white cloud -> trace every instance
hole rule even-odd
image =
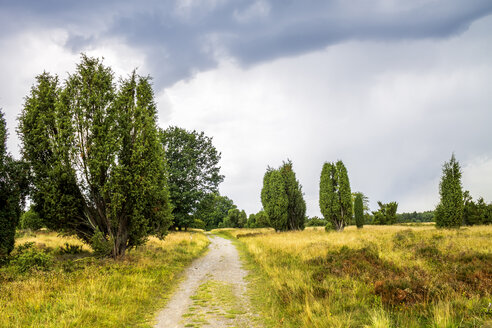
[[[463,168],[463,187],[465,190],[469,190],[472,196],[475,200],[480,197],[482,197],[488,202],[492,201],[492,158],[490,157],[483,156],[477,158],[472,162],[466,164]]]
[[[435,206],[442,163],[455,151],[459,159],[468,162],[491,151],[487,141],[492,137],[488,126],[492,118],[491,112],[492,60],[484,54],[490,53],[492,40],[483,27],[486,22],[479,22],[460,37],[438,42],[429,40],[393,43],[371,42],[353,42],[331,47],[325,50],[297,57],[277,60],[247,69],[241,68],[232,61],[223,59],[218,69],[198,74],[190,81],[182,81],[165,90],[166,113],[168,120],[160,122],[203,131],[214,138],[214,143],[222,153],[222,166],[226,179],[220,190],[249,212],[257,211],[261,206],[259,195],[266,166],[278,166],[287,158],[292,159],[299,179],[303,185],[310,215],[318,215],[318,181],[323,162],[342,159],[348,168],[353,191],[360,190],[368,194],[373,209],[377,200],[400,202],[400,211],[427,210]],[[474,189],[477,182],[472,182],[469,188]]]
[[[44,71],[59,75],[61,82],[67,77],[67,73],[74,71],[76,63],[80,60],[79,55],[71,52],[64,47],[68,35],[64,30],[58,29],[40,30],[34,32],[25,32],[8,38],[0,39],[0,48],[4,51],[0,52],[0,69],[2,76],[0,83],[0,106],[6,114],[7,125],[9,132],[8,149],[15,157],[19,157],[20,149],[19,140],[16,133],[17,119],[24,102],[24,98],[28,95],[37,75]],[[120,40],[110,39],[101,44],[95,45],[86,51],[87,55],[105,58],[105,63],[112,67],[116,75],[125,77],[135,68],[140,67],[139,73],[143,75],[149,74],[144,65],[144,56],[137,51],[125,45]]]

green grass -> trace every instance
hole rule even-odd
[[[124,260],[97,259],[92,256],[88,248],[75,239],[59,237],[52,233],[42,233],[35,236],[20,237],[17,241],[17,246],[27,242],[35,242],[34,248],[30,250],[26,260],[37,259],[34,255],[41,254],[50,259],[33,270],[20,271],[19,266],[13,263],[0,269],[0,327],[151,327],[157,311],[165,305],[166,298],[178,282],[180,272],[194,259],[204,252],[209,242],[204,234],[191,232],[181,232],[168,235],[164,241],[153,238],[144,246],[129,252]],[[72,245],[68,248],[65,243]]]
[[[370,226],[363,229],[348,228],[343,233],[325,232],[321,229],[307,229],[301,232],[276,233],[269,229],[255,230],[245,229],[219,230],[215,233],[234,239],[251,272],[250,279],[253,292],[253,303],[262,317],[270,318],[266,323],[266,327],[479,327],[491,325],[492,309],[489,305],[492,301],[492,226],[465,228],[458,230],[438,230],[428,225],[416,227],[388,226]]]

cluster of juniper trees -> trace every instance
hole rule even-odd
[[[172,126],[163,131],[157,127],[157,112],[150,78],[141,76],[134,71],[126,78],[115,82],[114,72],[99,59],[83,56],[75,71],[63,83],[55,76],[45,73],[39,75],[24,103],[17,130],[22,144],[22,160],[14,160],[6,149],[7,129],[3,114],[0,110],[0,259],[7,257],[13,249],[15,233],[17,227],[46,228],[78,237],[87,243],[101,256],[122,257],[127,250],[144,243],[149,235],[164,236],[171,229],[233,227],[272,227],[278,231],[303,229],[305,225],[324,224],[329,229],[343,230],[347,224],[354,223],[360,228],[365,224],[394,224],[397,220],[397,203],[379,204],[379,210],[368,214],[368,199],[364,194],[351,192],[347,170],[342,161],[323,164],[319,187],[319,206],[324,219],[306,219],[306,204],[291,161],[284,162],[278,169],[268,168],[264,176],[261,194],[262,210],[248,217],[228,198],[219,194],[218,187],[224,178],[218,165],[221,155],[212,144],[212,139],[200,133]],[[483,199],[473,202],[468,192],[462,192],[460,167],[453,154],[450,161],[444,164],[440,190],[441,201],[434,212],[437,227],[458,227],[463,224],[492,224],[492,204],[486,204]],[[30,209],[23,213],[26,197],[29,197]]]

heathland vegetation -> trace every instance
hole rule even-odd
[[[252,272],[251,281],[257,310],[270,320],[266,326],[281,327],[476,327],[490,323],[492,310],[492,226],[492,206],[481,197],[475,202],[462,186],[460,166],[454,155],[444,164],[439,188],[440,202],[433,211],[397,214],[398,202],[377,202],[380,209],[370,212],[367,194],[352,191],[347,169],[341,160],[323,163],[319,181],[319,208],[323,217],[308,217],[302,188],[289,159],[277,168],[267,167],[260,193],[262,210],[248,215],[218,190],[223,179],[219,164],[221,154],[204,133],[171,126],[162,131],[157,125],[157,112],[150,78],[133,73],[115,83],[114,72],[100,60],[82,55],[81,62],[62,84],[57,76],[44,73],[38,76],[24,104],[17,129],[22,143],[22,159],[16,160],[6,151],[7,126],[0,110],[0,326],[92,326],[96,327],[147,326],[176,281],[179,272],[206,249],[209,241],[202,231],[220,228],[215,233],[235,240]]]
[[[449,230],[437,229],[432,225],[416,227],[370,225],[360,229],[348,226],[343,233],[327,232],[321,228],[308,228],[303,231],[276,233],[271,229],[242,229],[219,231],[236,239],[243,255],[252,271],[251,282],[255,289],[254,300],[258,311],[271,318],[270,327],[481,327],[491,320],[492,260],[492,226],[480,226]]]
[[[206,236],[199,232],[175,232],[168,234],[164,241],[151,236],[145,244],[127,253],[123,259],[99,258],[94,256],[92,249],[77,238],[60,236],[56,233],[43,230],[35,233],[29,232],[20,232],[17,238],[16,247],[10,258],[10,263],[0,268],[0,327],[151,327],[156,312],[165,305],[165,298],[179,281],[179,273],[195,258],[203,254],[209,242]]]

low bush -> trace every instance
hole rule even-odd
[[[21,273],[26,273],[34,270],[39,271],[47,271],[53,269],[53,256],[34,247],[34,243],[26,243],[20,246],[16,249],[16,253],[12,257],[10,264],[15,270]]]

